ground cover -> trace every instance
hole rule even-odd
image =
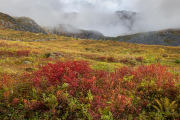
[[[180,119],[179,115],[180,111],[179,107],[180,101],[179,90],[180,78],[180,47],[159,46],[153,45],[134,44],[130,43],[110,41],[77,39],[59,36],[47,35],[12,30],[0,28],[0,77],[0,119],[70,119],[105,119],[103,120],[121,119]],[[24,36],[17,36],[21,34]]]

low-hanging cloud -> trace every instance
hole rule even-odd
[[[39,25],[44,26],[55,26],[59,24],[70,24],[78,28],[90,30],[96,30],[102,33],[107,36],[115,36],[135,33],[139,32],[143,32],[152,31],[170,28],[180,28],[180,1],[178,0],[118,0],[60,0],[0,0],[0,12],[6,13],[12,16],[26,16],[31,18],[35,20]],[[123,12],[115,12],[118,10],[128,10]],[[132,12],[126,12],[130,10]]]

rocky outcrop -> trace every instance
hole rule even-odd
[[[61,24],[56,27],[51,28],[49,27],[50,28],[45,28],[46,30],[52,34],[54,34],[62,36],[71,37],[85,39],[90,39],[97,40],[105,38],[103,37],[105,36],[101,33],[97,31],[91,30],[85,30],[79,29],[71,25],[63,24]]]
[[[3,27],[17,30],[22,31],[32,32],[39,33],[47,34],[35,21],[27,17],[12,17],[6,14],[2,13],[0,13],[0,27]]]
[[[139,33],[131,35],[122,36],[114,37],[108,37],[105,39],[112,40],[121,41],[126,42],[142,44],[154,45],[158,45],[173,46],[180,46],[180,29],[166,29],[168,30],[156,31],[143,33]]]
[[[114,15],[117,17],[115,17],[116,19],[115,18],[113,22],[116,26],[119,22],[120,23],[126,27],[130,30],[131,30],[134,25],[134,21],[135,22],[137,17],[137,13],[135,12],[127,11],[123,10],[125,11],[116,11]]]

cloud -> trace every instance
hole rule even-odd
[[[108,36],[115,36],[134,33],[139,32],[144,32],[148,31],[164,29],[169,28],[180,28],[180,15],[179,17],[180,9],[180,0],[0,0],[0,11],[8,14],[12,16],[26,16],[31,18],[35,20],[39,24],[43,26],[54,26],[58,24],[70,24],[78,28],[92,30],[97,30]],[[132,19],[126,19],[127,16],[131,15],[131,13],[126,13],[125,19],[119,19],[115,13],[118,10],[136,11],[138,13],[134,16],[130,17]],[[67,14],[65,13],[77,12],[79,14]]]
[[[139,21],[143,28],[145,30],[157,30],[169,28],[180,28],[180,15],[179,17],[180,9],[180,1],[178,0],[145,0],[147,1],[140,0],[136,0],[131,4],[130,2],[129,6],[133,6],[133,9],[142,13],[142,18],[144,18],[140,21]]]

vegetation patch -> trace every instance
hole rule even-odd
[[[160,46],[152,45],[143,45],[113,41],[99,41],[69,38],[60,36],[47,35],[24,32],[6,29],[0,29],[2,34],[3,39],[0,39],[0,119],[68,119],[66,120],[82,119],[95,120],[100,119],[104,120],[135,119],[180,119],[180,109],[178,109],[180,104],[180,72],[179,55],[180,47]],[[9,36],[23,41],[9,40]],[[54,40],[47,40],[48,37],[52,37],[57,38]],[[46,41],[33,41],[37,38]]]

